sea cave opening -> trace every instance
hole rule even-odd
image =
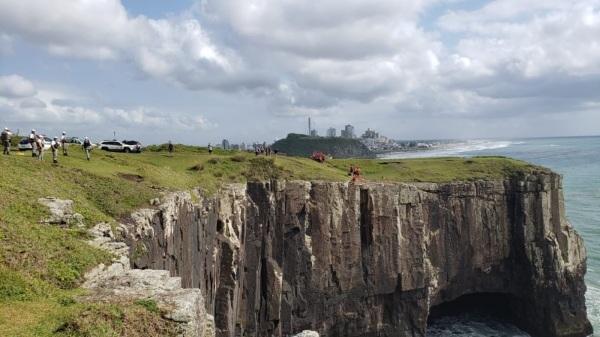
[[[521,330],[516,326],[517,318],[512,309],[516,299],[511,295],[499,293],[476,293],[462,296],[452,301],[442,303],[431,308],[428,320],[427,337],[438,337],[451,335],[456,337],[467,336],[495,336],[528,337],[529,335]]]

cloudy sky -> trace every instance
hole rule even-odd
[[[0,0],[0,122],[14,129],[37,128],[50,135],[66,130],[75,135],[105,138],[138,138],[149,144],[172,140],[200,145],[228,138],[234,142],[272,140],[293,132],[305,132],[307,117],[311,115],[319,132],[351,122],[359,131],[371,127],[397,139],[509,137],[600,134],[600,0],[499,0],[493,1],[463,0],[196,0]]]

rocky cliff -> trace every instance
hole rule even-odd
[[[200,192],[171,194],[156,203],[156,207],[134,213],[126,233],[133,267],[141,269],[163,269],[181,278],[185,287],[201,289],[207,313],[214,316],[216,336],[287,336],[306,330],[314,330],[325,336],[425,336],[429,311],[440,304],[453,301],[464,295],[489,294],[502,299],[488,306],[505,305],[515,323],[533,335],[541,337],[576,337],[589,335],[592,329],[586,317],[584,276],[586,255],[582,241],[565,218],[560,175],[541,173],[507,180],[438,184],[363,184],[279,181],[228,186],[213,197],[203,197]]]

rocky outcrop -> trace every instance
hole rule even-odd
[[[65,200],[52,197],[48,197],[44,198],[39,198],[38,202],[49,208],[50,215],[41,222],[50,225],[73,226],[82,227],[84,226],[82,215],[73,211],[73,200]]]
[[[91,237],[90,244],[114,254],[113,262],[108,265],[101,264],[86,274],[86,279],[82,287],[90,291],[82,298],[89,301],[99,301],[120,303],[129,301],[144,300],[154,300],[161,311],[163,318],[177,323],[179,336],[186,337],[214,337],[214,325],[212,316],[206,313],[204,298],[200,289],[183,288],[179,277],[172,277],[167,270],[131,269],[129,257],[129,247],[124,243],[116,240],[116,236],[111,226],[105,223],[101,223],[89,230]],[[120,225],[116,227],[119,236],[126,235],[127,227]]]
[[[584,276],[586,269],[586,255],[582,241],[565,218],[560,175],[540,173],[501,181],[484,181],[438,184],[365,184],[279,181],[228,186],[213,197],[203,197],[200,192],[174,194],[164,197],[156,208],[136,212],[127,226],[126,241],[131,248],[130,256],[133,268],[166,270],[173,276],[181,277],[184,287],[198,289],[203,296],[206,313],[214,316],[215,336],[290,336],[310,329],[323,336],[425,336],[429,311],[437,305],[471,294],[493,294],[502,297],[518,326],[538,337],[576,337],[589,335],[592,329],[586,317]]]

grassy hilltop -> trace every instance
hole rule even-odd
[[[73,228],[59,228],[38,223],[48,211],[36,202],[38,198],[49,196],[74,200],[76,211],[84,215],[86,226],[91,226],[101,221],[116,222],[134,209],[146,206],[149,200],[162,192],[202,187],[209,193],[215,193],[223,183],[274,179],[292,179],[338,181],[348,181],[347,170],[351,164],[360,165],[365,181],[416,182],[420,181],[437,182],[483,179],[495,179],[539,168],[515,160],[493,157],[467,159],[453,158],[406,160],[333,160],[323,164],[304,158],[283,156],[266,158],[238,152],[218,152],[209,156],[205,148],[178,146],[172,155],[160,150],[165,147],[153,147],[141,154],[109,153],[97,150],[92,152],[92,162],[87,162],[79,147],[72,146],[69,157],[60,156],[58,165],[51,164],[51,155],[47,152],[45,161],[40,162],[30,157],[30,153],[14,153],[0,158],[0,336],[154,336],[169,335],[170,328],[151,303],[89,304],[78,303],[74,300],[82,291],[78,287],[85,272],[97,264],[108,261],[110,257],[85,243],[85,231]]]
[[[371,158],[376,155],[357,139],[352,139],[337,137],[329,137],[309,136],[301,134],[295,134],[291,133],[285,138],[277,141],[273,144],[273,148],[281,152],[289,155],[306,157],[311,155],[315,151],[319,151],[331,155],[336,158],[357,158],[355,157]]]

